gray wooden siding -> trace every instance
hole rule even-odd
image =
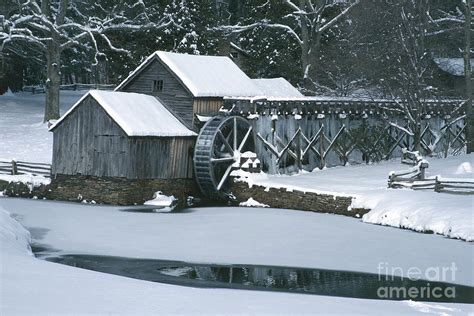
[[[130,143],[129,178],[147,179],[152,178],[164,178],[168,179],[177,178],[193,178],[192,151],[195,141],[194,137],[183,137],[179,138],[134,138],[130,139]]]
[[[223,98],[217,98],[213,97],[215,98],[195,98],[193,104],[193,113],[196,114],[204,116],[215,116],[219,114],[219,109],[224,105],[224,101]],[[193,125],[194,127],[199,126],[199,123],[194,120]]]
[[[79,174],[103,177],[125,177],[131,179],[156,179],[179,178],[192,178],[192,157],[191,152],[195,142],[195,137],[167,138],[152,137],[130,138],[123,131],[96,102],[90,95],[54,130],[52,174],[58,174],[75,175]]]
[[[156,96],[166,104],[174,113],[177,116],[189,126],[187,127],[192,127],[193,117],[193,97],[191,94],[173,74],[158,60],[154,60],[131,80],[128,84],[123,87],[121,91],[147,94]],[[153,92],[152,89],[154,80],[163,80],[163,92]]]

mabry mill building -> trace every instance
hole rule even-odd
[[[90,91],[79,100],[51,129],[54,135],[52,175],[53,198],[70,200],[94,200],[100,203],[125,204],[141,203],[151,198],[154,192],[159,190],[169,195],[173,194],[183,201],[187,196],[199,194],[194,178],[193,161],[193,151],[200,124],[198,117],[217,115],[226,97],[302,97],[300,93],[283,78],[250,80],[228,57],[200,56],[161,52],[154,52],[112,92]]]
[[[301,93],[283,78],[271,79],[250,79],[229,57],[189,55],[158,51],[151,55],[115,89],[115,91],[132,92],[152,95],[158,98],[178,117],[189,127],[195,129],[197,124],[197,115],[206,116],[217,115],[225,97],[243,98],[262,97],[302,97]]]

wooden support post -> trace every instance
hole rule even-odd
[[[439,182],[438,177],[436,177],[435,180],[434,191],[439,193],[440,192],[441,192],[442,187],[440,181]]]
[[[12,160],[11,162],[12,168],[11,174],[13,175],[17,175],[18,174],[17,171],[17,166],[16,161]]]
[[[424,162],[420,162],[420,174],[419,176],[420,180],[424,180],[425,178],[425,169],[429,167],[428,163]]]
[[[391,172],[389,175],[388,180],[388,188],[392,188],[394,180],[395,180],[395,173]]]
[[[302,151],[301,146],[301,129],[299,129],[297,133],[297,136],[295,140],[296,142],[296,155],[297,165],[299,170],[302,170],[302,159],[301,155]]]
[[[321,129],[319,144],[320,142],[320,164],[319,168],[322,169],[323,169],[325,165],[324,150],[324,138],[325,140],[324,133],[324,125],[322,125],[322,131]]]

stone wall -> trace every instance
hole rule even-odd
[[[10,181],[0,180],[0,192],[7,196],[15,197],[32,198],[48,198],[50,193],[48,185],[44,185],[42,184],[38,186],[33,186],[33,184],[26,184],[22,182],[14,181],[8,182]]]
[[[199,196],[199,190],[193,179],[159,179],[131,180],[125,178],[82,176],[59,175],[52,179],[48,198],[57,200],[76,201],[85,200],[89,201],[93,200],[97,203],[104,204],[127,205],[142,204],[146,201],[152,199],[154,192],[161,191],[167,195],[174,195],[178,200],[178,207],[184,207],[188,196]]]
[[[266,204],[273,208],[291,209],[327,213],[331,213],[355,217],[359,217],[370,211],[366,209],[355,209],[349,210],[352,201],[352,197],[337,196],[298,191],[288,191],[284,188],[280,189],[270,188],[268,189],[262,186],[253,185],[250,189],[248,183],[234,180],[232,183],[232,192],[238,203],[246,201],[251,197],[261,203]]]
[[[85,176],[56,175],[49,186],[42,186],[31,188],[27,185],[19,182],[12,182],[0,181],[0,191],[9,196],[33,198],[32,197],[79,202],[83,200],[92,201],[101,204],[126,205],[141,204],[153,197],[154,192],[161,191],[167,195],[174,195],[178,200],[178,208],[186,207],[187,196],[202,197],[194,180],[190,179],[178,179],[130,180],[123,178],[108,178]],[[261,203],[266,204],[273,208],[291,209],[336,214],[354,217],[359,217],[368,212],[368,209],[348,209],[352,201],[352,197],[337,196],[298,191],[288,191],[284,189],[266,188],[262,186],[253,185],[251,189],[247,183],[231,179],[231,189],[237,203],[244,202],[251,197]],[[213,201],[201,201],[208,204]]]

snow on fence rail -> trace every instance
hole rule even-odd
[[[72,91],[81,90],[88,90],[92,89],[101,90],[113,90],[116,86],[112,84],[87,84],[78,83],[74,84],[61,85],[59,90],[74,90]],[[36,85],[38,86],[24,86],[22,90],[26,92],[30,92],[33,94],[38,94],[45,93],[45,88],[44,86],[40,86]]]
[[[405,164],[413,165],[413,167],[403,171],[392,171],[389,173],[388,184],[388,188],[410,188],[414,190],[433,190],[440,193],[442,192],[464,194],[474,194],[474,180],[470,179],[447,179],[439,177],[431,178],[425,178],[425,169],[428,168],[429,164],[418,152],[413,152],[403,148],[401,162]]]
[[[428,168],[429,164],[417,151],[408,151],[405,147],[402,151],[401,163],[415,166],[407,170],[399,171],[392,171],[389,173],[388,184],[388,188],[396,188],[409,187],[413,189],[423,189],[432,188],[433,184],[432,181],[425,179],[425,169]]]
[[[445,179],[440,177],[436,177],[434,184],[434,190],[437,192],[445,192],[463,194],[474,194],[474,179]]]
[[[44,163],[35,163],[20,161],[14,161],[16,160],[8,161],[0,160],[0,174],[16,175],[27,174],[38,175],[46,177],[50,177],[51,173],[51,165]]]

